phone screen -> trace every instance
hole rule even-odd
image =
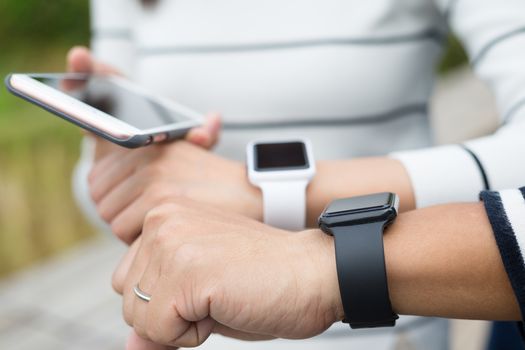
[[[141,130],[151,129],[196,119],[189,117],[187,111],[182,111],[168,99],[156,97],[123,79],[107,76],[89,75],[45,76],[35,75],[31,77],[48,86],[61,91],[113,117],[121,120]]]

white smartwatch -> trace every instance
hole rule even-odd
[[[316,171],[312,148],[310,141],[306,139],[294,139],[290,140],[255,141],[247,145],[247,164],[249,181],[254,185],[260,188],[263,194],[263,211],[264,223],[280,228],[295,231],[304,229],[306,222],[306,188]]]

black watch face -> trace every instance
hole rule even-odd
[[[262,143],[254,145],[254,165],[256,171],[269,171],[282,170],[305,169],[309,168],[308,159],[305,144],[302,142],[284,142],[280,143]]]
[[[334,216],[350,214],[357,212],[377,211],[378,210],[387,209],[396,205],[396,195],[389,193],[379,193],[370,195],[342,199],[333,201],[325,210],[325,215],[330,216]]]

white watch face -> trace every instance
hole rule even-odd
[[[307,138],[294,138],[292,139],[256,140],[247,144],[247,167],[249,181],[254,185],[260,187],[263,193],[264,215],[264,222],[273,226],[294,231],[298,231],[304,228],[305,222],[305,194],[307,185],[315,174],[316,168],[311,143]]]
[[[316,169],[311,143],[308,139],[299,138],[285,140],[281,139],[277,140],[266,140],[254,141],[247,145],[247,162],[248,174],[250,182],[257,186],[267,182],[290,181],[308,181],[314,176]]]
[[[254,145],[254,171],[268,171],[291,170],[307,169],[310,165],[305,144],[299,141],[292,141],[288,142],[268,143],[258,143]]]

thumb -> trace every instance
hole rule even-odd
[[[78,46],[71,48],[67,55],[67,71],[71,73],[92,73],[94,68],[93,60],[89,51],[87,48]],[[84,82],[74,79],[63,79],[60,83],[62,88],[66,91],[70,91],[79,88],[83,87]]]
[[[94,62],[90,52],[86,47],[79,46],[75,46],[68,51],[67,58],[67,72],[90,73],[94,70]]]
[[[218,142],[220,134],[221,124],[221,118],[219,114],[215,113],[209,113],[204,125],[195,128],[189,131],[186,137],[187,141],[207,149],[211,148]]]

